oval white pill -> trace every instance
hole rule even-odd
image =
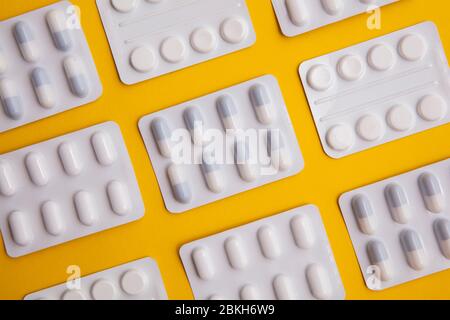
[[[46,160],[44,156],[40,153],[31,152],[26,156],[25,161],[26,167],[30,178],[33,183],[37,186],[44,186],[48,184],[49,180],[48,169],[47,170]]]
[[[245,285],[240,291],[240,296],[241,300],[259,300],[260,298],[260,294],[255,286],[249,285]]]
[[[5,160],[0,160],[0,193],[4,196],[11,196],[15,194],[16,190],[16,182],[13,174],[13,170],[10,164],[10,163]]]
[[[346,125],[340,125],[342,124],[331,127],[328,131],[326,136],[326,140],[329,147],[337,151],[345,151],[349,149],[353,146],[355,139],[354,135],[351,129]]]
[[[394,65],[396,60],[394,53],[387,45],[381,44],[375,46],[371,48],[368,54],[367,58],[369,66],[375,70],[380,71],[385,71],[391,69]]]
[[[116,298],[117,293],[114,284],[109,281],[103,279],[99,279],[101,280],[98,280],[92,285],[91,290],[91,295],[94,300],[112,300]]]
[[[143,73],[149,72],[155,68],[157,63],[157,59],[155,53],[149,47],[145,46],[135,48],[130,55],[130,63],[133,68],[137,71]]]
[[[355,81],[359,79],[364,75],[365,69],[364,65],[362,61],[358,56],[352,55],[347,55],[339,60],[337,67],[337,71],[340,77],[345,80],[350,81]]]
[[[300,215],[292,218],[290,223],[291,229],[296,245],[300,248],[304,249],[308,249],[313,247],[315,242],[315,236],[314,229],[308,216],[306,215]]]
[[[34,35],[33,31],[28,23],[20,21],[14,25],[14,36],[18,45],[22,55],[25,61],[32,63],[37,62],[40,57],[40,51],[38,43]]]
[[[231,266],[235,269],[240,270],[244,269],[247,265],[248,261],[241,243],[237,238],[233,237],[229,238],[225,241],[225,250],[227,254],[228,260]]]
[[[148,279],[146,275],[142,272],[138,270],[130,270],[125,272],[121,278],[121,286],[124,291],[128,294],[134,296],[138,295],[144,292],[148,285]]]
[[[447,109],[448,107],[446,103],[443,98],[437,95],[428,95],[423,97],[418,104],[417,108],[417,112],[421,118],[427,121],[437,121],[443,118],[447,113]]]
[[[91,141],[97,160],[102,166],[109,166],[113,164],[117,158],[117,152],[111,139],[110,135],[104,132],[98,132],[92,135]]]
[[[322,6],[327,13],[334,16],[340,14],[342,11],[344,7],[344,5],[343,0],[321,0]]]
[[[94,200],[91,194],[85,191],[81,191],[76,193],[74,197],[74,202],[78,217],[81,223],[86,226],[91,226],[95,224],[98,220],[98,216]]]
[[[8,217],[8,221],[9,227],[13,241],[19,246],[23,247],[27,246],[32,243],[33,237],[33,233],[30,225],[24,213],[19,211],[15,211],[10,213]]]
[[[131,212],[132,208],[132,204],[127,187],[122,183],[117,181],[113,181],[108,184],[107,188],[107,192],[111,207],[114,213],[121,215],[126,215]]]
[[[274,260],[278,258],[281,254],[281,248],[276,234],[273,228],[269,226],[264,226],[259,229],[257,234],[260,247],[263,254],[267,259]]]
[[[64,222],[62,218],[62,213],[60,208],[56,202],[50,201],[46,201],[41,207],[41,211],[42,217],[46,231],[51,235],[56,236],[60,235],[65,231],[65,227]]]
[[[134,10],[138,6],[139,2],[139,0],[111,0],[111,4],[116,11],[123,13],[128,13]]]
[[[204,53],[208,53],[214,50],[217,46],[217,39],[215,35],[211,29],[207,28],[198,28],[191,33],[190,40],[191,45],[196,52]]]
[[[276,296],[278,300],[292,300],[296,299],[296,295],[293,287],[291,279],[284,275],[279,275],[277,276],[276,276],[273,282],[273,286],[275,293]]]
[[[82,165],[77,148],[75,144],[70,142],[63,142],[58,148],[58,152],[61,162],[66,173],[70,176],[76,176],[80,174],[82,170]]]
[[[62,300],[75,300],[73,301],[80,300],[87,300],[87,299],[82,291],[78,290],[66,290],[61,297]]]
[[[367,141],[374,141],[380,139],[384,134],[384,128],[382,123],[380,119],[373,115],[366,115],[359,119],[356,126],[356,131],[359,137]]]
[[[407,35],[400,40],[398,47],[399,54],[405,59],[409,61],[417,61],[422,59],[425,55],[427,51],[427,46],[425,42],[422,37],[416,34],[410,34],[412,35]]]
[[[307,76],[307,81],[310,87],[317,91],[325,91],[329,89],[333,84],[334,80],[333,76],[330,71],[329,68],[324,65],[315,65],[308,71]]]
[[[2,49],[0,47],[0,75],[4,73],[5,73],[8,68],[8,64],[7,59]]]
[[[186,46],[183,40],[179,37],[170,37],[165,39],[162,43],[160,48],[160,52],[163,58],[167,61],[171,63],[178,63],[185,59],[187,53]]]
[[[285,3],[289,18],[292,23],[296,26],[300,27],[307,24],[309,19],[309,13],[305,5],[304,0],[286,0]]]
[[[243,19],[236,17],[232,17],[234,18],[229,18],[222,22],[220,29],[222,38],[227,42],[233,44],[237,44],[243,41],[247,37],[248,33],[248,27],[246,23]]]
[[[312,295],[317,299],[331,299],[333,291],[330,279],[327,270],[322,266],[318,264],[312,264],[307,267],[306,272],[306,276],[309,286]]]
[[[401,105],[397,105],[390,108],[387,114],[386,119],[388,126],[394,130],[399,132],[408,130],[412,128],[415,122],[415,118],[412,112],[406,107]]]
[[[366,248],[370,263],[378,268],[376,275],[379,280],[384,281],[389,281],[393,277],[394,273],[389,254],[384,244],[377,240],[373,240],[368,243]]]
[[[215,272],[214,267],[209,254],[204,248],[195,248],[192,252],[192,258],[198,277],[203,280],[210,280],[215,276]]]

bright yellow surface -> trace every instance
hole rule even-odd
[[[0,248],[0,299],[20,299],[28,293],[63,282],[66,278],[65,270],[68,265],[79,265],[84,275],[99,271],[146,256],[154,257],[159,264],[170,299],[192,299],[192,294],[178,255],[178,249],[182,244],[305,204],[311,203],[319,206],[349,299],[363,299],[450,298],[450,271],[443,272],[378,293],[371,292],[365,287],[351,242],[337,204],[337,198],[343,192],[447,158],[450,154],[450,125],[441,127],[339,160],[329,159],[322,150],[297,73],[299,62],[427,20],[432,20],[438,25],[446,50],[450,53],[450,2],[442,0],[405,0],[382,9],[382,30],[370,32],[365,26],[366,16],[362,15],[294,38],[285,38],[280,32],[269,0],[247,0],[258,38],[256,45],[249,49],[204,63],[178,72],[132,86],[125,86],[119,80],[94,0],[73,0],[81,9],[82,22],[104,87],[104,95],[96,102],[0,135],[0,154],[110,120],[116,121],[121,127],[137,176],[146,207],[146,215],[142,220],[67,243],[17,259],[12,259]],[[273,74],[278,78],[306,161],[306,169],[296,176],[178,215],[172,215],[165,209],[157,182],[137,127],[138,119],[142,116],[250,79],[265,74]],[[53,0],[0,0],[0,19],[5,19],[50,4]]]

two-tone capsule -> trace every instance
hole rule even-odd
[[[362,233],[369,235],[374,234],[376,230],[377,226],[377,220],[376,216],[374,212],[370,200],[364,195],[360,194],[353,197],[351,202],[352,210],[356,219],[359,228]]]
[[[14,36],[18,45],[20,51],[25,61],[33,63],[39,60],[40,56],[40,51],[32,30],[28,24],[22,21],[17,23],[14,27]]]
[[[51,81],[49,76],[45,69],[38,67],[33,70],[31,74],[31,79],[33,86],[34,90],[40,105],[45,108],[49,109],[54,107],[56,103],[55,93],[54,88]]]
[[[164,118],[155,118],[151,123],[151,130],[159,151],[162,156],[170,159],[172,156],[172,133],[167,122]]]
[[[249,94],[250,96],[250,100],[254,109],[257,118],[259,122],[265,125],[268,125],[272,123],[274,119],[274,108],[272,100],[265,86],[260,84],[256,84],[250,88]]]
[[[323,300],[332,298],[333,290],[332,285],[327,271],[324,267],[318,264],[312,264],[307,267],[306,272],[306,276],[310,291],[313,296],[317,299]]]
[[[173,194],[175,199],[179,202],[185,204],[189,203],[191,201],[192,197],[191,189],[182,169],[179,165],[175,164],[171,164],[167,169],[167,173]]]
[[[235,142],[234,150],[235,162],[241,177],[244,181],[251,182],[255,181],[259,176],[259,167],[253,160],[250,153],[250,148],[248,142],[238,138]]]
[[[204,120],[202,115],[198,108],[194,107],[190,107],[184,111],[183,115],[186,126],[190,133],[192,141],[196,145],[202,145],[204,141],[203,133],[204,131]]]
[[[393,269],[390,257],[388,252],[384,244],[380,241],[376,240],[371,240],[367,245],[367,252],[369,259],[370,263],[378,268],[378,272],[376,274],[381,281],[389,281],[393,276]]]
[[[84,66],[81,60],[73,56],[69,56],[64,60],[63,64],[65,72],[66,77],[68,81],[69,87],[72,93],[79,98],[83,98],[87,97],[90,91],[89,89],[89,85]]]
[[[11,119],[15,120],[19,120],[24,114],[21,97],[20,96],[15,83],[11,80],[7,79],[0,79],[0,98],[3,108],[5,115]]]
[[[217,103],[217,110],[225,130],[236,130],[239,128],[238,119],[238,110],[232,97],[228,95],[225,95],[218,98]]]
[[[204,152],[202,159],[202,163],[201,166],[202,170],[208,189],[214,193],[218,193],[222,192],[225,187],[224,177],[221,171],[221,167],[217,163],[212,154],[208,152]]]
[[[47,14],[46,18],[47,24],[49,28],[55,46],[58,50],[66,52],[72,47],[72,40],[69,28],[67,26],[67,19],[63,11],[59,10],[52,10]]]
[[[410,211],[409,202],[406,193],[403,188],[399,185],[394,183],[389,185],[385,188],[385,197],[392,217],[394,221],[401,224],[405,224],[409,221],[410,217]]]
[[[267,132],[267,151],[270,158],[272,166],[277,170],[284,171],[288,169],[292,166],[292,159],[289,151],[285,143],[283,135],[279,129],[269,129]]]
[[[428,262],[427,254],[422,240],[420,235],[416,231],[412,230],[405,230],[401,232],[400,237],[401,243],[408,263],[411,268],[415,270],[419,271],[425,268]]]
[[[450,221],[449,221],[445,219],[438,219],[434,224],[434,229],[437,240],[442,253],[447,259],[450,259]]]
[[[423,200],[426,208],[430,211],[434,213],[440,213],[445,210],[446,204],[445,195],[439,180],[436,176],[430,173],[423,173],[419,178],[419,185]]]

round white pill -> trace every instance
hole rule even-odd
[[[391,69],[395,63],[395,56],[392,50],[386,45],[376,45],[370,49],[367,59],[370,67],[378,71],[385,71]]]
[[[116,296],[116,290],[113,284],[110,282],[106,280],[100,279],[94,283],[91,289],[91,294],[94,300],[113,300]]]
[[[359,79],[363,76],[365,69],[364,65],[362,61],[358,56],[352,55],[347,55],[339,60],[337,67],[337,71],[340,77],[345,80],[350,81],[354,81]]]
[[[408,35],[402,38],[399,43],[398,50],[400,55],[405,59],[411,61],[416,61],[422,59],[426,53],[427,49],[427,45],[420,35]]]
[[[373,141],[377,140],[383,136],[384,132],[384,128],[382,123],[380,119],[373,115],[366,115],[359,119],[356,126],[356,131],[358,135],[363,139],[367,141]]]
[[[149,48],[145,46],[135,48],[130,55],[130,62],[132,66],[136,71],[144,73],[152,70],[156,65],[157,60],[155,55],[153,51]]]
[[[310,87],[317,91],[324,91],[328,89],[332,86],[334,80],[329,68],[324,65],[315,65],[308,71],[307,76],[307,81]]]
[[[417,108],[417,112],[421,118],[427,121],[436,121],[442,119],[446,115],[447,111],[447,105],[445,101],[440,96],[436,95],[428,95],[423,97],[418,104]]]
[[[121,281],[121,286],[122,288],[127,294],[132,295],[138,295],[142,293],[145,289],[147,285],[147,279],[145,275],[141,272],[137,270],[129,270],[122,276]]]
[[[348,126],[344,125],[336,125],[329,129],[326,136],[326,140],[328,145],[333,149],[337,151],[345,151],[349,149],[354,143],[354,136],[352,130]]]
[[[86,298],[83,293],[79,290],[66,290],[63,294],[61,298],[63,300],[86,300]]]
[[[132,11],[138,6],[139,0],[111,0],[111,4],[115,10],[116,10],[122,13],[127,13]]]
[[[248,27],[245,21],[240,18],[235,17],[233,18],[229,18],[222,22],[220,30],[221,30],[221,35],[224,40],[230,43],[235,44],[242,42],[246,38],[248,34]]]
[[[406,107],[401,105],[391,107],[387,114],[386,120],[390,128],[396,131],[406,131],[412,128],[414,124],[414,116],[412,112]]]
[[[185,57],[187,52],[185,43],[184,42],[181,38],[177,37],[170,37],[166,39],[162,42],[161,49],[160,49],[162,57],[167,61],[171,63],[177,63],[182,61]]]
[[[208,28],[198,28],[192,33],[190,38],[191,44],[191,45],[194,49],[195,50],[201,53],[207,53],[212,51],[216,48],[217,44],[217,39],[213,32]]]

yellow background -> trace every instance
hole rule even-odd
[[[343,192],[447,158],[450,152],[450,125],[443,126],[339,160],[333,160],[323,153],[297,73],[298,66],[302,61],[428,20],[434,21],[439,28],[446,52],[450,53],[450,2],[442,0],[404,0],[384,8],[382,12],[382,30],[370,31],[365,26],[367,15],[361,15],[294,38],[286,38],[280,33],[270,0],[247,0],[257,36],[257,43],[251,48],[155,79],[131,86],[125,86],[119,80],[94,0],[73,0],[81,9],[82,22],[104,87],[104,95],[96,102],[14,130],[0,135],[0,153],[8,152],[109,120],[117,122],[121,127],[137,176],[146,208],[145,217],[141,220],[16,259],[10,259],[0,247],[0,299],[20,299],[28,293],[64,282],[67,276],[65,270],[68,265],[80,265],[83,276],[146,256],[155,257],[161,270],[168,294],[171,299],[192,299],[192,294],[178,255],[178,249],[182,244],[305,204],[316,204],[320,209],[343,281],[349,299],[363,299],[450,298],[450,270],[436,274],[378,293],[371,292],[365,287],[351,242],[337,204],[337,198]],[[265,74],[274,74],[279,80],[306,163],[305,170],[296,176],[178,215],[172,215],[165,209],[157,182],[137,127],[138,119],[142,116]],[[52,3],[52,0],[0,0],[0,19],[6,19]]]

